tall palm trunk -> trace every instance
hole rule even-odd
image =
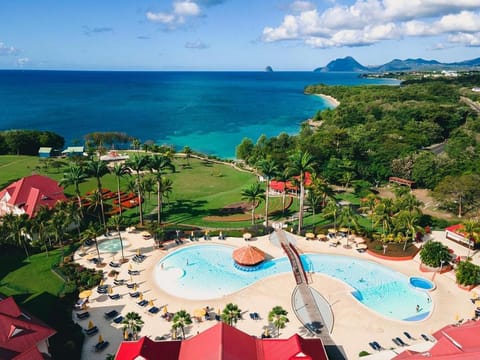
[[[303,226],[304,206],[304,195],[305,191],[304,186],[304,176],[303,171],[300,175],[300,192],[299,207],[300,205],[299,214],[298,225],[298,229],[297,233],[300,234]]]

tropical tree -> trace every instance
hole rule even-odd
[[[138,334],[141,330],[144,323],[144,322],[139,314],[135,312],[128,312],[122,321],[123,329],[124,332],[131,334],[134,339],[137,339]]]
[[[298,224],[298,228],[297,232],[300,233],[303,226],[304,207],[303,207],[305,196],[305,174],[308,172],[313,172],[314,160],[312,156],[307,152],[297,151],[289,157],[289,162],[287,166],[287,171],[292,175],[298,176],[300,188],[300,204]]]
[[[64,235],[66,231],[67,226],[70,224],[69,219],[67,213],[63,210],[61,201],[55,208],[53,214],[50,219],[49,223],[49,227],[55,238],[57,244],[60,245],[62,252],[62,260],[63,262],[64,248],[63,241]]]
[[[266,181],[265,196],[264,194],[265,200],[265,226],[268,227],[269,225],[268,221],[269,207],[269,200],[270,182],[272,178],[276,175],[278,171],[278,167],[274,160],[269,158],[263,160],[258,163],[258,167],[261,174],[262,174]]]
[[[406,235],[404,244],[403,251],[406,251],[407,244],[409,239],[414,239],[416,233],[418,228],[418,224],[420,217],[420,212],[411,212],[407,209],[399,212],[395,215],[394,219],[394,223],[399,231],[405,229]],[[413,235],[410,237],[409,235]]]
[[[97,192],[101,195],[99,199],[100,201],[100,206],[102,218],[102,222],[106,232],[107,231],[105,216],[104,206],[103,199],[103,191],[101,179],[104,175],[108,174],[109,172],[108,168],[105,162],[99,159],[88,161],[87,166],[87,173],[92,176],[96,178],[97,182]]]
[[[186,162],[187,160],[187,164],[190,168],[190,158],[192,154],[192,150],[189,146],[185,146],[182,151],[185,156]]]
[[[456,276],[456,280],[458,284],[466,286],[471,286],[478,285],[480,281],[480,267],[467,260],[468,261],[460,261],[457,265],[455,272]]]
[[[387,231],[389,232],[392,226],[392,220],[391,211],[387,202],[385,200],[387,199],[383,199],[378,203],[377,203],[374,209],[372,216],[374,220],[374,226],[382,225],[382,240],[385,241]]]
[[[142,226],[143,224],[142,196],[140,174],[141,171],[144,170],[148,162],[148,157],[139,155],[140,154],[135,153],[128,160],[126,163],[128,167],[135,171],[136,175],[136,187],[138,200],[139,214],[139,222]]]
[[[316,176],[312,176],[312,187],[311,185],[312,190],[320,196],[322,201],[322,207],[325,207],[328,200],[331,199],[335,199],[335,192],[334,190],[326,180],[320,177],[315,175]]]
[[[79,186],[80,183],[84,182],[87,177],[86,173],[81,165],[74,163],[70,163],[66,171],[63,175],[63,177],[59,182],[61,186],[73,186],[75,194],[77,198],[79,210],[82,211],[82,201]]]
[[[374,209],[378,201],[378,199],[376,195],[372,193],[368,194],[365,198],[361,199],[362,205],[360,208],[361,211],[369,217],[370,217],[371,221],[371,230],[373,230],[374,224],[374,218],[373,213],[374,215]]]
[[[315,224],[315,218],[316,210],[320,207],[322,200],[322,199],[316,191],[309,191],[307,194],[306,200],[312,211],[312,223]]]
[[[334,228],[336,232],[337,223],[337,219],[341,211],[339,206],[335,200],[331,199],[327,201],[327,204],[322,211],[322,213],[326,218],[333,219],[334,223]]]
[[[260,200],[264,199],[265,195],[263,190],[261,187],[260,183],[256,182],[247,187],[242,189],[241,193],[242,197],[242,199],[246,200],[250,203],[251,207],[251,218],[252,226],[255,222],[255,209],[258,205],[260,201]]]
[[[339,221],[340,225],[348,228],[349,232],[352,227],[356,229],[358,229],[359,225],[358,219],[358,215],[356,212],[353,208],[351,204],[343,205],[340,209],[339,217]]]
[[[237,305],[229,302],[223,310],[221,316],[222,321],[226,323],[231,326],[232,326],[237,323],[237,322],[241,317],[241,312],[242,312]]]
[[[164,189],[163,185],[168,185],[168,182],[165,182],[163,176],[164,171],[168,170],[175,173],[175,167],[169,157],[160,155],[154,155],[148,159],[148,166],[153,175],[157,185],[157,220],[158,224],[161,224],[162,200],[162,193],[164,193]],[[170,192],[171,190],[171,182],[170,184]]]
[[[115,176],[117,184],[117,196],[118,204],[120,211],[120,216],[122,216],[121,195],[120,186],[120,182],[123,177],[131,174],[131,172],[129,168],[124,164],[126,163],[120,163],[118,162],[114,164],[114,165],[110,170],[111,173]]]
[[[469,241],[469,248],[471,249],[473,245],[479,241],[480,228],[480,224],[478,220],[470,219],[468,220],[467,220],[462,223],[463,227],[463,230],[466,234]]]
[[[420,252],[420,258],[423,263],[428,266],[433,267],[439,267],[443,264],[448,264],[451,258],[451,254],[449,252],[448,247],[444,245],[438,241],[427,241],[423,246]]]
[[[34,218],[31,219],[32,225],[32,230],[36,235],[38,239],[38,243],[42,244],[45,248],[46,256],[49,257],[49,245],[51,248],[51,244],[48,244],[47,241],[49,230],[49,225],[48,223],[53,213],[53,212],[49,207],[45,206],[41,206],[37,211]],[[77,208],[77,207],[73,202],[72,204]]]
[[[175,329],[181,328],[182,334],[183,339],[185,339],[185,330],[184,332],[185,327],[193,323],[190,314],[185,310],[181,310],[177,312],[176,312],[172,320],[173,322],[172,328]]]
[[[27,236],[29,224],[29,215],[25,214],[14,215],[13,213],[6,213],[2,218],[4,225],[7,230],[7,239],[12,239],[17,246],[23,247],[28,261],[29,259],[29,254],[27,246]]]
[[[122,263],[123,262],[125,262],[124,252],[123,243],[121,235],[121,227],[123,224],[123,218],[118,215],[114,215],[110,217],[108,221],[108,225],[115,229],[117,231],[121,248]]]
[[[290,180],[290,175],[285,171],[281,171],[276,174],[275,179],[283,184],[282,197],[282,215],[286,214],[285,213],[286,201],[287,189],[286,185],[288,180]]]
[[[276,306],[269,312],[268,317],[268,321],[274,325],[274,326],[277,330],[277,337],[279,337],[280,333],[280,329],[286,328],[286,324],[290,321],[289,320],[287,316],[288,312],[280,306]]]
[[[102,230],[92,222],[88,224],[88,226],[83,233],[84,237],[84,240],[91,239],[95,240],[94,241],[97,253],[97,257],[100,262],[100,254],[98,245],[97,238],[102,232]]]
[[[87,200],[89,204],[88,206],[88,210],[93,214],[98,217],[99,221],[100,222],[101,222],[104,229],[105,234],[107,231],[106,225],[104,217],[102,218],[103,213],[101,207],[103,203],[103,196],[101,192],[100,193],[98,189],[95,189],[87,196]]]

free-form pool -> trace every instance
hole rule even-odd
[[[100,252],[105,253],[115,253],[120,251],[121,247],[119,238],[114,238],[112,239],[104,240],[100,242],[99,241],[98,247]],[[130,245],[128,241],[122,239],[122,243],[124,248],[129,246]]]
[[[166,292],[179,297],[199,300],[219,298],[237,291],[252,284],[261,279],[277,274],[291,272],[291,265],[286,257],[266,261],[260,264],[257,271],[245,272],[234,267],[232,257],[233,247],[214,244],[202,244],[182,248],[164,257],[155,267],[154,274],[157,285]],[[352,287],[352,295],[360,302],[372,310],[390,318],[409,321],[421,320],[428,316],[432,307],[431,299],[427,292],[417,290],[410,286],[408,278],[402,274],[370,261],[346,256],[317,254],[303,254],[301,257],[305,270],[324,274],[344,282]]]

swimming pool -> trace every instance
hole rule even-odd
[[[409,279],[410,285],[420,290],[429,291],[433,291],[436,287],[435,283],[427,279],[420,277],[410,277]]]
[[[236,269],[233,265],[232,254],[234,248],[226,245],[210,244],[189,246],[175,251],[165,257],[155,266],[154,275],[157,285],[166,292],[176,296],[188,299],[202,300],[219,298],[237,291],[267,277],[278,274],[291,272],[290,263],[286,257],[266,261],[260,265],[257,271],[247,272]],[[352,295],[361,303],[376,312],[393,319],[409,321],[416,321],[426,318],[432,309],[431,297],[425,292],[416,290],[410,286],[408,277],[402,274],[370,261],[345,256],[318,254],[302,254],[301,259],[306,270],[324,274],[344,282],[352,288]],[[417,304],[420,310],[417,312]]]
[[[100,242],[99,241],[98,247],[100,252],[105,253],[115,253],[120,251],[121,249],[119,238],[114,238],[112,239],[104,240]],[[124,248],[128,247],[131,244],[127,241],[122,239],[122,243]]]

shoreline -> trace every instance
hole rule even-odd
[[[323,94],[312,94],[319,97],[320,97],[326,102],[329,107],[334,109],[340,105],[340,102],[335,98],[329,95]]]

